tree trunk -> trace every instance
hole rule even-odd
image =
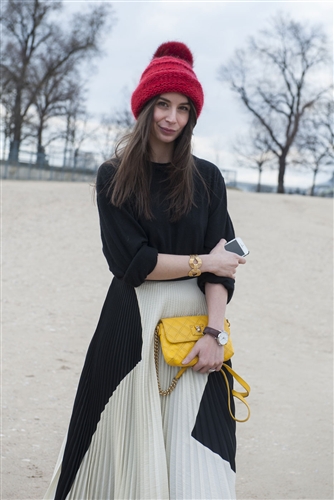
[[[313,174],[313,180],[310,193],[310,196],[314,196],[314,190],[315,186],[316,178],[318,171],[318,167],[314,169]]]
[[[18,141],[12,140],[11,142],[10,140],[10,145],[8,158],[8,162],[11,164],[17,164],[18,162],[19,150],[20,142]]]
[[[66,129],[65,142],[63,156],[63,168],[67,167],[66,166],[68,152],[69,136],[70,123],[69,122],[69,116],[67,116],[67,122]]]
[[[74,152],[74,169],[78,168],[77,167],[79,152],[79,148],[76,148]]]
[[[8,110],[6,110],[6,112],[4,120],[4,128],[3,132],[4,136],[2,154],[2,161],[5,161],[5,156],[6,152],[7,142],[10,141],[10,116]]]
[[[277,193],[285,193],[284,186],[284,178],[286,167],[286,162],[287,152],[283,152],[281,156],[279,158],[279,167],[278,180]]]
[[[37,146],[36,165],[40,168],[44,167],[45,161],[45,149],[42,144],[42,138],[44,123],[43,117],[40,117],[39,123],[37,131]]]
[[[261,192],[261,182],[262,168],[260,167],[259,166],[258,177],[257,192]]]
[[[17,163],[19,158],[19,152],[21,140],[22,119],[21,114],[21,91],[19,88],[15,100],[14,111],[14,115],[13,124],[14,122],[13,138],[10,143],[10,147],[8,160],[13,163]]]
[[[41,150],[42,146],[42,138],[44,123],[43,124],[43,119],[40,119],[40,120],[37,131],[37,153]]]

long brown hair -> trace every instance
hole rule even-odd
[[[111,181],[108,191],[111,203],[118,207],[131,197],[134,201],[134,205],[138,215],[142,215],[147,219],[153,219],[150,202],[150,185],[152,176],[151,151],[149,140],[154,109],[156,103],[160,96],[157,96],[149,101],[142,110],[132,132],[124,137],[117,145],[115,154],[117,169]],[[191,151],[191,143],[192,133],[197,121],[195,107],[189,98],[190,110],[189,119],[180,136],[175,140],[172,160],[168,168],[169,195],[167,197],[169,204],[169,221],[176,221],[189,212],[194,202],[194,172],[204,181],[197,170]]]

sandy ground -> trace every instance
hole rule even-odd
[[[332,200],[268,194],[250,194],[229,190],[229,208],[237,232],[249,247],[248,264],[239,269],[236,293],[228,311],[235,348],[234,367],[251,385],[251,420],[238,426],[237,490],[239,499],[333,499],[333,438],[332,335],[333,331],[332,258],[332,235],[333,207]],[[94,331],[111,277],[101,251],[97,212],[90,185],[78,183],[4,181],[2,185],[3,199],[3,273],[2,408],[3,432],[2,499],[41,499],[48,485],[68,423],[77,384],[87,347]]]

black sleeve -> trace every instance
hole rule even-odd
[[[100,220],[101,236],[104,254],[108,263],[110,271],[118,278],[135,287],[143,283],[148,275],[152,272],[156,265],[157,261],[158,251],[148,245],[147,237],[143,229],[136,219],[130,204],[126,203],[119,208],[112,205],[107,194],[107,187],[110,182],[111,177],[114,167],[109,163],[105,163],[100,168],[97,175],[97,181],[96,185],[97,193],[97,202]]]
[[[227,210],[227,203],[226,188],[224,180],[218,168],[215,166],[213,180],[211,185],[210,200],[210,211],[207,229],[205,239],[205,245],[204,252],[209,253],[223,237],[227,241],[229,241],[235,237],[234,232],[233,225]],[[220,283],[227,289],[228,295],[228,303],[231,299],[234,291],[234,279],[225,277],[219,277],[212,273],[203,273],[198,278],[198,285],[204,294],[206,282],[213,283]]]

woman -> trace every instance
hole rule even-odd
[[[233,227],[227,211],[225,185],[218,168],[191,155],[191,135],[203,105],[203,90],[192,68],[193,60],[190,50],[183,43],[169,42],[158,48],[132,96],[131,105],[137,123],[122,148],[113,159],[99,167],[96,187],[104,255],[114,276],[82,372],[66,442],[46,498],[65,499],[235,499],[235,425],[228,412],[226,389],[220,370],[224,356],[224,347],[215,339],[224,326],[225,307],[232,296],[237,265],[245,263],[245,259],[224,250],[224,242],[234,237]],[[154,328],[161,317],[209,314],[209,331],[196,344],[183,363],[198,356],[197,365],[186,371],[175,390],[167,397],[161,397],[158,391],[153,351]],[[161,385],[166,387],[178,369],[160,361]]]

